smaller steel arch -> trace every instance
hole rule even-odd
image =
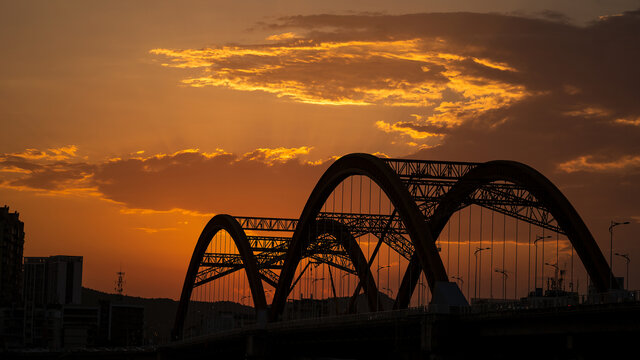
[[[209,244],[218,231],[224,230],[228,232],[234,241],[243,262],[255,307],[257,313],[265,312],[267,308],[265,293],[258,273],[257,262],[245,233],[238,221],[230,215],[220,214],[211,218],[202,231],[194,250],[189,265],[183,286],[174,324],[172,331],[172,340],[178,340],[182,338],[184,323],[195,279],[202,259]]]
[[[545,206],[555,218],[558,224],[565,232],[597,289],[602,292],[610,288],[618,288],[618,283],[609,284],[613,276],[610,269],[595,240],[584,222],[570,202],[552,182],[539,172],[531,167],[519,162],[503,160],[496,160],[480,164],[462,177],[445,195],[431,218],[432,239],[437,239],[447,222],[466,198],[474,191],[480,187],[494,181],[508,181],[523,186]],[[407,306],[416,284],[421,268],[417,265],[418,259],[414,256],[411,260],[403,279],[394,307],[402,308]]]
[[[358,243],[349,230],[347,226],[337,221],[328,219],[315,220],[315,225],[312,225],[313,237],[314,239],[322,235],[327,234],[334,236],[340,243],[349,256],[355,268],[360,281],[363,285],[364,291],[367,297],[368,305],[370,311],[376,311],[380,309],[378,302],[378,290],[373,275],[366,259]],[[350,308],[348,311],[352,312],[355,310]]]

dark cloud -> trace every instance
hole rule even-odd
[[[640,11],[631,11],[618,16],[609,16],[596,21],[585,27],[574,26],[562,22],[493,14],[458,13],[438,14],[420,14],[397,16],[348,16],[328,15],[283,17],[273,28],[297,28],[311,31],[308,36],[317,41],[345,41],[364,40],[377,41],[393,39],[443,39],[446,43],[442,48],[454,53],[468,56],[492,59],[506,63],[518,70],[518,75],[506,74],[512,76],[509,80],[523,84],[531,91],[561,90],[566,86],[575,87],[579,92],[575,98],[589,104],[596,104],[614,109],[618,114],[640,114],[640,106],[636,100],[640,68],[636,64],[640,63]],[[496,72],[494,76],[504,75],[504,72]],[[316,29],[331,29],[322,32]],[[465,71],[474,70],[466,66]]]

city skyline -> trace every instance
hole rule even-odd
[[[178,298],[190,254],[205,223],[215,214],[297,217],[317,180],[336,158],[353,151],[420,159],[475,161],[510,159],[530,164],[555,182],[579,211],[604,253],[608,254],[610,220],[631,222],[616,230],[614,251],[639,255],[640,214],[636,189],[640,174],[640,107],[637,103],[640,51],[640,14],[634,1],[604,5],[594,0],[579,10],[567,3],[523,2],[519,8],[500,1],[478,6],[463,1],[445,5],[441,2],[408,2],[392,7],[381,2],[351,10],[333,3],[325,6],[284,2],[272,9],[255,3],[255,12],[244,14],[230,4],[221,8],[196,2],[181,8],[174,3],[114,5],[92,2],[64,6],[60,3],[3,4],[5,41],[12,55],[3,59],[1,91],[0,201],[19,213],[25,224],[25,256],[78,255],[84,256],[84,286],[110,292],[120,268],[127,273],[128,295]],[[615,272],[622,272],[624,262],[616,257]],[[631,275],[631,288],[638,288],[640,277]],[[631,274],[638,273],[636,262],[631,261]]]

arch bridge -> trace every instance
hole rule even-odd
[[[326,170],[311,193],[299,218],[256,217],[216,215],[205,226],[198,240],[189,264],[174,325],[173,337],[177,339],[264,321],[274,321],[419,307],[444,311],[452,307],[481,306],[491,309],[540,306],[552,301],[573,302],[586,293],[588,284],[601,293],[618,287],[608,264],[591,233],[572,205],[553,183],[531,167],[514,161],[490,161],[484,163],[391,159],[356,153],[339,158]]]

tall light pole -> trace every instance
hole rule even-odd
[[[376,282],[377,287],[380,287],[379,276],[379,272],[381,269],[388,268],[391,266],[389,265],[385,265],[383,266],[378,266],[377,269],[377,278]],[[377,298],[377,305],[379,311],[381,309],[380,300],[380,292],[378,289]]]
[[[626,270],[627,284],[626,289],[629,290],[629,265],[630,261],[631,261],[628,253],[623,254],[617,253],[614,254],[616,255],[624,258],[626,262]]]
[[[506,281],[508,277],[508,273],[506,270],[497,268],[496,267],[495,272],[501,273],[503,276],[503,300],[506,300]]]
[[[478,284],[480,277],[478,273],[478,254],[482,251],[490,249],[490,247],[487,247],[483,248],[477,247],[474,252],[475,261],[474,288],[474,296],[477,300],[478,295],[477,291],[478,287]]]
[[[613,257],[613,230],[615,226],[629,224],[629,221],[621,222],[616,222],[612,220],[610,226],[609,225],[610,239],[610,284],[609,289],[613,288],[614,277],[613,272],[613,265],[612,261]]]
[[[547,238],[551,238],[551,235],[543,236],[537,235],[535,241],[534,239],[535,251],[535,261],[534,280],[534,294],[537,288],[537,269],[538,271],[537,260],[538,252],[537,247],[537,243],[539,240],[543,240]],[[543,256],[544,258],[544,253]]]

